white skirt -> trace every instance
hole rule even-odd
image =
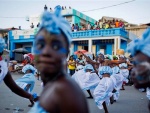
[[[73,78],[82,89],[82,85],[85,73],[84,69],[77,71],[72,75],[72,80]]]
[[[114,94],[112,92],[114,88],[114,84],[115,85],[112,79],[108,77],[103,77],[100,81],[100,82],[96,88],[95,87],[94,94],[93,93],[96,104],[97,105],[99,109],[103,109],[103,106],[102,105],[105,100],[107,106],[108,105],[110,104],[110,97]]]
[[[120,69],[120,75],[121,73],[123,77],[124,75],[124,80],[123,81],[127,83],[128,83],[129,79],[128,81],[129,71],[128,69]]]
[[[95,89],[98,84],[99,84],[100,80],[100,79],[96,73],[94,73],[86,72],[83,79],[82,86],[81,85],[83,91],[84,90],[90,90]]]
[[[147,93],[147,97],[150,101],[150,88],[147,88],[146,95]]]

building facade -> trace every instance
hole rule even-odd
[[[80,28],[82,25],[87,25],[89,23],[92,25],[94,25],[96,21],[96,20],[78,11],[74,9],[64,9],[66,10],[62,10],[62,14],[65,19],[67,19],[71,26],[73,25],[71,24],[78,24]],[[40,21],[41,15],[39,14],[35,15],[33,15],[29,17],[29,21],[31,25],[32,22],[35,27]]]
[[[103,52],[105,54],[115,55],[117,49],[123,49],[125,50],[127,46],[128,34],[128,32],[121,28],[114,28],[112,29],[92,30],[73,32],[72,33],[72,42],[70,50],[70,55],[71,55],[76,51],[82,49],[84,49],[95,54],[99,51]],[[28,50],[30,52],[32,52],[32,47],[34,40],[35,30],[33,29],[29,29],[31,30],[17,30],[11,31],[9,32],[10,48],[10,57],[13,58],[14,56],[13,50],[19,48],[24,48]]]

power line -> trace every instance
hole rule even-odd
[[[88,10],[86,11],[81,11],[84,12],[88,12],[97,10],[104,9],[117,6],[125,4],[136,1],[137,0],[131,0],[133,1],[129,1],[117,4],[108,6],[95,9]],[[25,17],[0,17],[1,18],[27,18]]]
[[[117,4],[108,6],[95,9],[88,10],[86,11],[81,11],[84,12],[94,11],[97,10],[104,9],[117,6],[125,4],[136,1],[137,0],[131,0],[133,1],[129,1]]]
[[[25,17],[0,17],[1,18],[27,18]]]

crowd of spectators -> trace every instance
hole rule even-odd
[[[80,31],[91,30],[109,29],[112,28],[124,28],[125,26],[124,22],[120,20],[115,19],[117,20],[114,19],[112,20],[107,20],[101,21],[103,20],[96,21],[94,25],[90,24],[90,23],[89,21],[87,25],[81,25],[81,27],[78,27],[80,26],[76,23],[77,24],[72,24],[72,28],[71,26],[72,32]]]

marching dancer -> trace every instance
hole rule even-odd
[[[33,50],[35,55],[35,64],[37,68],[40,72],[44,87],[38,102],[33,106],[29,113],[48,113],[46,112],[53,113],[89,113],[85,96],[80,88],[67,74],[66,67],[67,63],[66,60],[69,53],[69,48],[71,43],[70,38],[71,40],[71,34],[70,25],[61,15],[61,8],[60,6],[56,6],[54,13],[49,12],[45,11],[42,17],[42,21],[40,25],[39,31],[38,31],[36,36],[35,37],[35,41],[33,46]]]
[[[5,46],[5,42],[3,38],[0,38],[0,83],[3,79],[4,81],[4,83],[9,87],[11,91],[20,96],[28,99],[31,101],[35,100],[34,99],[33,95],[28,93],[28,92],[25,91],[17,85],[11,76],[10,72],[8,70],[7,64],[2,58],[3,53]]]
[[[134,62],[133,60],[134,67],[132,73],[132,77],[134,84],[134,85],[137,89],[142,88],[147,88],[147,96],[149,100],[149,111],[150,109],[150,98],[149,94],[150,95],[149,91],[150,85],[150,48],[149,50],[150,46],[150,28],[148,28],[144,33],[141,39],[136,39],[130,43],[127,49],[130,54],[134,57]]]
[[[30,59],[27,55],[25,58],[25,60],[27,64],[25,64],[25,65],[22,70],[22,71],[25,75],[24,76],[20,78],[15,81],[17,85],[18,85],[26,91],[30,93],[31,93],[34,87],[35,81],[35,75],[37,71],[30,63],[31,60]],[[27,106],[32,107],[34,104],[34,102],[30,100],[31,103],[32,104]]]

